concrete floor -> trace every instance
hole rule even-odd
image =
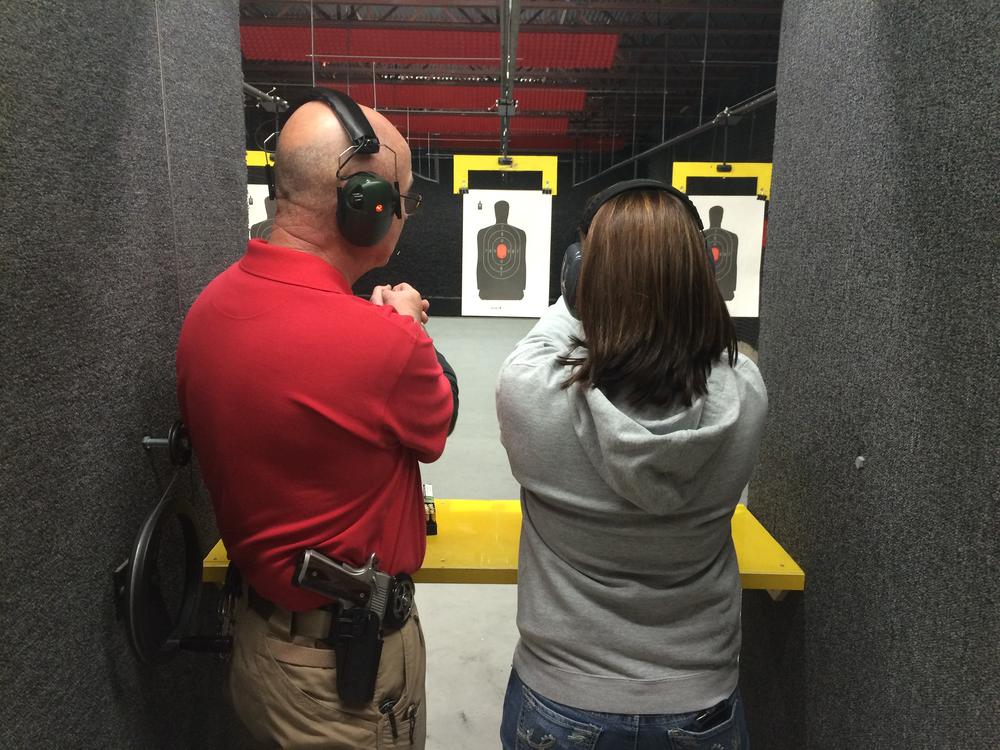
[[[475,750],[499,747],[499,725],[503,698],[516,640],[516,586],[420,584],[417,589],[417,599],[427,644],[428,750]],[[454,499],[510,499],[519,497],[519,487],[510,474],[506,454],[500,443],[494,403],[494,389],[500,365],[516,343],[536,323],[534,319],[485,318],[432,318],[427,328],[436,345],[457,371],[460,390],[460,416],[441,460],[421,467],[424,481],[432,484],[435,497]]]
[[[459,381],[460,408],[455,430],[448,440],[444,454],[436,463],[421,466],[423,482],[432,483],[435,497],[451,499],[511,499],[519,497],[519,487],[510,474],[506,454],[500,443],[495,408],[494,390],[500,366],[515,345],[535,324],[535,319],[487,318],[451,318],[431,319],[427,327],[438,349],[454,367]]]
[[[427,646],[427,673],[426,688],[428,712],[427,750],[473,750],[499,748],[499,729],[502,704],[517,635],[515,623],[516,607],[516,585],[418,584],[416,597]]]

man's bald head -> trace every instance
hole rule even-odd
[[[331,108],[325,102],[315,101],[304,104],[293,113],[281,133],[275,159],[276,186],[280,213],[282,201],[312,213],[325,220],[331,219],[335,211],[336,192],[340,182],[336,177],[341,155],[351,146],[346,132]],[[362,105],[362,110],[383,147],[377,154],[358,154],[346,165],[345,176],[362,171],[371,172],[390,182],[398,179],[403,193],[410,188],[410,149],[396,128],[381,114]]]
[[[277,198],[277,209],[270,241],[276,244],[294,248],[322,257],[341,272],[351,284],[368,270],[385,265],[391,256],[403,228],[403,220],[393,215],[387,232],[376,244],[364,247],[353,246],[341,233],[336,220],[337,188],[344,184],[337,177],[340,158],[350,145],[348,137],[338,118],[326,102],[314,101],[300,106],[289,119],[280,136],[275,159]],[[368,172],[390,182],[398,180],[401,192],[406,193],[412,187],[411,156],[407,144],[395,127],[384,116],[365,107],[360,107],[383,147],[376,154],[355,154],[343,171],[344,178],[359,172]]]

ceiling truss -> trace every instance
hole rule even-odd
[[[720,0],[695,2],[676,0],[520,0],[517,18],[521,41],[528,35],[617,34],[617,43],[611,68],[579,69],[529,67],[520,56],[510,79],[516,101],[521,90],[553,88],[586,90],[582,109],[517,110],[517,115],[569,120],[569,136],[596,137],[622,148],[634,148],[633,131],[641,148],[661,136],[666,121],[683,128],[696,124],[704,112],[714,113],[775,84],[782,0]],[[491,87],[501,99],[500,50],[484,45],[484,61],[435,57],[403,60],[351,50],[352,55],[318,54],[297,62],[244,58],[245,81],[266,90],[275,87],[293,101],[297,91],[312,84],[359,87],[406,85]],[[336,3],[301,0],[240,0],[240,19],[243,27],[409,31],[418,36],[427,32],[500,32],[501,0],[409,0]],[[466,116],[498,113],[497,106],[470,110],[456,100],[454,108],[419,106],[393,109],[414,114]],[[445,142],[446,132],[437,134]]]

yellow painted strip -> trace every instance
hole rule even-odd
[[[541,156],[535,155],[511,156],[512,164],[508,165],[500,165],[496,155],[454,155],[453,160],[453,193],[457,194],[463,189],[468,189],[468,172],[473,171],[542,171],[542,187],[551,190],[552,195],[557,195],[557,177],[558,161],[556,156]]]
[[[273,154],[269,152],[259,151],[246,151],[246,162],[248,167],[263,167],[269,164],[273,167],[274,163]]]
[[[438,534],[427,538],[427,549],[422,569],[413,578],[419,582],[476,583],[517,583],[518,549],[521,521],[521,509],[519,500],[484,501],[480,500],[435,500]]]
[[[760,589],[790,591],[804,591],[805,579],[804,571],[744,505],[737,505],[732,521],[732,533],[740,570],[742,584],[744,589]]]
[[[226,572],[229,563],[227,551],[221,538],[206,556],[203,562],[203,574],[202,581],[208,583],[223,584],[225,580]]]
[[[477,583],[481,584],[516,583],[521,515],[520,501],[516,500],[439,500],[435,502],[439,535],[427,537],[427,550],[423,566],[414,577],[415,581],[427,583]],[[805,573],[744,505],[739,505],[733,514],[732,530],[743,588],[779,591],[800,591],[804,589]],[[228,561],[221,539],[204,560],[203,581],[222,584]]]
[[[757,177],[757,194],[762,195],[770,201],[772,170],[772,163],[745,163],[735,162],[727,163],[732,169],[727,172],[721,172],[717,169],[720,163],[716,162],[677,162],[673,164],[672,187],[687,193],[687,182],[690,177],[720,177],[724,178],[743,177]]]

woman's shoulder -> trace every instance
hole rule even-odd
[[[713,368],[712,376],[725,383],[724,390],[735,391],[739,396],[741,401],[753,400],[767,403],[767,392],[765,382],[758,366],[751,357],[743,353],[739,353],[734,364],[730,365],[725,355],[720,363],[721,367]],[[712,379],[710,375],[709,391],[712,391]]]
[[[733,370],[744,377],[763,380],[757,363],[748,355],[742,352],[737,355],[736,361],[733,366]]]
[[[516,344],[514,349],[502,365],[502,371],[513,368],[548,368],[558,356],[568,354],[575,349],[582,334],[579,322],[571,316],[561,298],[556,303],[546,310],[532,329]]]

